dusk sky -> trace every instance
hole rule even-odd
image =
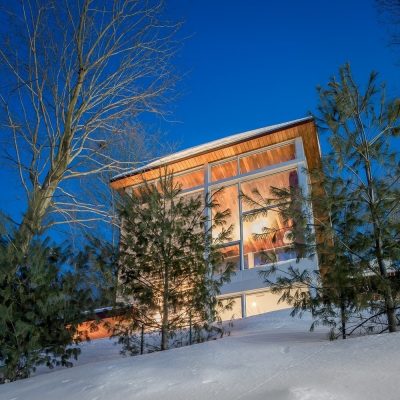
[[[316,86],[326,84],[330,76],[337,73],[339,66],[346,62],[350,63],[357,81],[361,83],[366,81],[371,70],[379,71],[381,79],[386,80],[391,93],[398,93],[400,88],[399,71],[400,52],[396,54],[388,45],[387,28],[379,20],[379,16],[373,0],[301,1],[256,1],[222,0],[186,1],[174,0],[168,1],[170,13],[176,18],[185,20],[183,35],[189,36],[177,59],[177,67],[187,74],[180,85],[181,97],[176,103],[174,119],[180,122],[165,125],[170,138],[179,141],[181,147],[187,147],[239,132],[303,117],[309,111],[314,111],[317,103]]]
[[[149,126],[148,131],[159,130],[164,133],[163,140],[177,144],[180,149],[189,147],[236,133],[303,117],[310,111],[314,112],[317,103],[316,86],[326,84],[330,76],[337,73],[339,66],[346,62],[350,63],[357,81],[361,83],[366,81],[371,70],[379,71],[381,79],[387,81],[390,95],[399,91],[400,54],[388,46],[388,28],[380,21],[374,0],[304,1],[275,2],[271,1],[207,0],[197,1],[167,0],[168,19],[185,21],[179,36],[186,38],[174,61],[177,69],[183,76],[178,86],[179,99],[173,103],[169,122],[161,121]],[[0,200],[3,210],[19,220],[24,201],[19,180],[5,165],[2,169],[1,176],[4,190],[0,193]],[[322,138],[322,148],[326,147]]]

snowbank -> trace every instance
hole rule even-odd
[[[387,334],[330,342],[326,338],[326,331],[308,332],[310,321],[290,318],[286,310],[235,322],[231,336],[198,345],[134,357],[121,357],[117,346],[105,339],[82,345],[82,357],[75,367],[46,373],[42,372],[29,379],[0,386],[0,399],[5,400],[93,400],[110,399],[114,400],[147,399],[179,400],[200,399],[236,400],[241,399],[279,400],[294,399],[304,400],[347,399],[400,399],[398,376],[400,369],[400,334]]]

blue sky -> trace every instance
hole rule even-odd
[[[298,1],[292,0],[282,2],[261,0],[243,1],[238,0],[198,1],[168,0],[168,11],[174,17],[185,21],[182,36],[187,35],[184,46],[177,59],[177,67],[187,74],[178,87],[182,97],[176,102],[173,117],[178,123],[162,124],[172,140],[177,140],[182,148],[205,142],[230,134],[302,117],[309,111],[314,111],[317,103],[316,86],[325,84],[344,62],[350,62],[356,79],[360,82],[366,82],[370,70],[378,70],[381,78],[387,81],[391,94],[398,93],[400,88],[399,74],[400,66],[396,64],[396,54],[388,45],[387,28],[380,22],[373,0]]]
[[[387,27],[380,22],[373,0],[298,1],[288,0],[283,2],[263,0],[167,0],[167,13],[170,19],[185,21],[180,36],[185,38],[182,48],[175,59],[176,68],[184,75],[178,86],[179,98],[173,105],[169,121],[159,121],[148,129],[163,130],[165,141],[178,144],[178,148],[185,148],[232,134],[302,117],[309,111],[314,111],[317,103],[316,86],[325,84],[344,62],[350,62],[357,82],[366,82],[370,70],[377,70],[382,80],[387,80],[390,94],[400,93],[399,71],[400,51],[396,53],[388,45]],[[24,202],[20,192],[20,182],[3,165],[0,174],[3,189],[0,193],[1,208],[18,219],[23,209]],[[322,138],[323,149],[326,147]]]

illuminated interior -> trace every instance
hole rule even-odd
[[[230,237],[225,239],[220,242],[225,259],[219,270],[223,272],[228,262],[234,263],[236,270],[249,269],[275,262],[284,261],[295,258],[290,246],[291,221],[285,222],[277,211],[271,187],[282,188],[298,186],[298,175],[297,168],[283,163],[296,159],[295,143],[291,143],[242,155],[198,168],[185,173],[174,176],[174,182],[180,184],[185,196],[202,193],[201,189],[210,193],[213,199],[218,206],[212,210],[212,219],[218,211],[222,212],[229,209],[231,214],[226,217],[224,227],[218,226],[213,227],[213,236],[216,240],[224,229],[233,228]],[[263,215],[254,215],[259,208],[264,210]],[[208,185],[204,182],[208,173]],[[249,203],[248,196],[254,201]],[[280,168],[277,173],[275,166]],[[135,186],[133,192],[137,191]]]
[[[204,185],[204,169],[202,168],[197,170],[182,174],[174,176],[174,183],[181,185],[181,189],[183,190],[187,190],[193,188]]]
[[[286,145],[277,147],[246,156],[240,158],[240,173],[242,174],[259,169],[260,169],[287,161],[294,160],[296,156],[294,143]]]
[[[246,316],[252,316],[264,313],[271,311],[275,311],[280,309],[284,309],[290,307],[289,303],[284,302],[278,303],[281,294],[274,294],[268,291],[246,294]]]
[[[212,182],[221,180],[236,176],[238,173],[238,162],[236,158],[233,160],[221,163],[211,166],[210,170],[211,180]]]
[[[237,184],[236,185],[224,187],[216,191],[212,192],[213,199],[217,207],[213,208],[212,212],[214,217],[217,211],[222,212],[229,209],[231,214],[224,219],[225,223],[223,226],[216,226],[213,230],[213,235],[216,239],[220,235],[223,229],[228,229],[232,224],[233,230],[229,240],[223,240],[226,242],[232,242],[240,240],[240,224],[238,223],[239,219],[239,188]]]
[[[267,175],[260,178],[248,180],[226,187],[220,192],[216,192],[216,198],[219,205],[218,210],[231,209],[231,215],[226,221],[226,227],[232,224],[234,228],[231,240],[227,241],[226,254],[226,262],[233,261],[239,268],[241,259],[240,250],[243,255],[243,269],[249,269],[275,262],[285,261],[296,257],[290,247],[291,221],[284,221],[274,206],[274,198],[271,192],[271,187],[284,188],[298,185],[298,178],[296,170],[291,169],[286,171]],[[254,214],[257,209],[265,210],[262,216]],[[222,231],[218,226],[214,231],[215,238]],[[251,197],[254,202],[249,203],[245,196]],[[239,206],[239,193],[243,194]],[[236,241],[240,241],[238,245],[232,246]]]
[[[227,299],[225,299],[221,300],[222,306],[222,310],[219,310],[218,314],[222,321],[228,321],[234,319],[238,319],[242,318],[242,311],[241,296],[236,296],[238,297],[234,297]],[[230,307],[230,309],[224,309],[228,304]]]
[[[222,247],[221,251],[224,257],[224,261],[220,266],[219,264],[218,271],[216,272],[223,273],[226,269],[228,265],[229,264],[233,264],[234,268],[234,270],[240,270],[240,248],[239,244],[235,244],[237,245],[233,245]]]

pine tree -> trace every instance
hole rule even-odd
[[[144,327],[146,331],[161,331],[161,351],[168,348],[169,340],[177,330],[187,328],[191,331],[205,329],[216,319],[216,310],[219,303],[217,299],[221,285],[229,279],[233,266],[228,264],[226,270],[221,272],[217,269],[223,260],[217,246],[232,233],[232,227],[223,227],[219,236],[213,239],[211,232],[211,220],[206,210],[214,207],[213,201],[198,194],[183,195],[179,185],[174,183],[173,175],[165,174],[156,185],[147,182],[137,191],[131,195],[125,195],[120,213],[122,224],[120,247],[119,293],[125,304],[130,304],[115,334],[120,335],[122,343],[127,347],[131,346],[130,336]],[[213,224],[224,225],[224,220],[229,211],[214,213]]]
[[[400,99],[387,100],[384,85],[377,86],[377,73],[372,73],[364,90],[355,84],[349,65],[344,65],[339,72],[339,80],[332,78],[327,87],[318,89],[320,101],[318,123],[321,129],[327,130],[330,149],[319,170],[309,171],[310,190],[304,191],[297,187],[273,189],[275,199],[264,199],[269,205],[273,201],[277,209],[292,227],[292,245],[299,259],[306,257],[318,257],[319,271],[301,271],[294,266],[284,270],[275,265],[263,273],[272,290],[282,294],[282,299],[290,302],[294,307],[293,315],[311,309],[317,323],[321,322],[336,327],[339,320],[339,330],[343,337],[368,323],[381,322],[379,317],[386,315],[386,324],[380,331],[395,332],[397,325],[396,312],[398,305],[400,234],[399,212],[400,208],[400,158],[398,150],[400,129]],[[348,328],[349,318],[356,315],[359,321]],[[270,230],[265,230],[264,234],[274,235]]]
[[[73,269],[69,262],[69,252],[65,249],[48,245],[48,241],[33,241],[26,251],[15,245],[16,241],[4,233],[0,242],[0,366],[0,383],[25,378],[40,365],[45,365],[52,369],[55,365],[72,366],[70,358],[77,358],[80,351],[75,344],[85,336],[85,332],[78,332],[78,325],[88,316],[82,311],[87,310],[92,301],[91,290],[83,282],[81,272]]]

